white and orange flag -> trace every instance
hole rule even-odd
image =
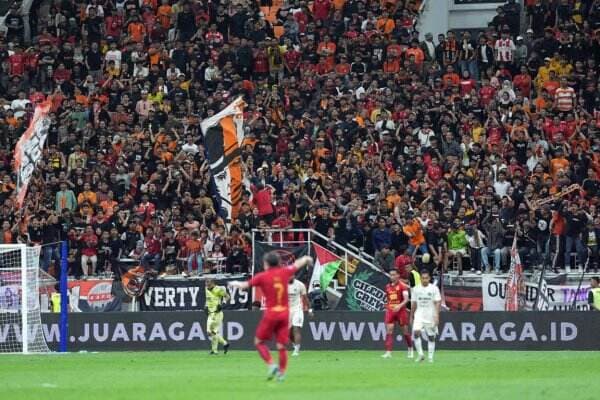
[[[14,167],[17,178],[16,195],[17,193],[17,204],[18,208],[22,208],[24,199],[27,192],[28,184],[42,155],[44,144],[46,140],[51,122],[48,116],[51,105],[51,100],[47,100],[38,105],[35,110],[34,115],[27,129],[17,143],[14,155],[15,162]]]
[[[525,286],[524,283],[523,270],[517,246],[517,236],[515,235],[511,249],[511,260],[506,290],[506,294],[505,311],[518,311],[524,309],[524,290]]]
[[[243,120],[244,101],[239,97],[218,113],[213,116],[202,121],[201,126],[207,151],[208,162],[221,202],[221,208],[225,210],[227,221],[237,217],[240,209],[244,180],[241,158],[241,143],[244,137]]]

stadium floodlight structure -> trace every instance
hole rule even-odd
[[[0,353],[45,353],[50,351],[46,341],[41,321],[40,296],[39,297],[40,277],[39,261],[41,247],[29,247],[24,244],[0,245]]]

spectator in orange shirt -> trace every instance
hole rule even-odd
[[[559,171],[567,171],[569,167],[569,162],[564,156],[562,148],[558,147],[555,152],[555,156],[550,162],[550,172],[553,179],[556,180],[557,175]]]
[[[550,70],[549,75],[549,80],[543,83],[542,88],[546,90],[550,96],[550,97],[554,98],[555,93],[558,88],[560,87],[560,83],[554,70]]]
[[[351,67],[349,63],[347,62],[347,58],[345,55],[341,55],[340,58],[340,62],[335,66],[334,70],[337,75],[344,76],[350,73]]]
[[[395,58],[388,58],[383,64],[383,71],[386,73],[396,73],[400,71],[400,63],[399,59]]]
[[[188,273],[191,274],[195,265],[198,272],[202,272],[203,266],[203,257],[202,253],[203,245],[202,241],[199,239],[199,235],[198,231],[193,231],[191,234],[191,238],[185,242],[185,248],[188,254],[187,265]]]
[[[79,194],[77,198],[78,200],[78,204],[82,204],[85,202],[92,203],[90,204],[95,205],[97,202],[97,197],[95,192],[91,190],[91,186],[89,183],[85,183],[83,187],[84,190],[80,193]]]
[[[415,64],[419,65],[420,66],[424,62],[425,56],[423,50],[419,47],[419,43],[418,40],[414,39],[411,42],[411,47],[405,51],[405,58],[408,59],[412,54],[415,58],[414,59]]]
[[[114,207],[118,205],[118,204],[119,203],[114,200],[114,194],[112,190],[107,191],[107,199],[102,201],[100,205],[107,216],[111,217],[113,215],[114,211]]]
[[[395,27],[395,23],[393,19],[389,17],[389,12],[387,11],[383,11],[382,14],[381,18],[378,19],[376,23],[376,29],[381,33],[388,37],[394,29]]]
[[[328,65],[330,71],[333,70],[335,63],[335,55],[337,47],[335,43],[331,39],[329,35],[325,35],[322,42],[319,43],[317,50],[318,55],[326,58],[326,62]]]
[[[169,0],[162,0],[162,4],[158,8],[157,13],[157,17],[160,24],[164,29],[169,29],[171,24],[172,13],[172,8],[170,4],[169,5]]]
[[[456,74],[452,65],[448,65],[446,74],[443,75],[442,80],[444,89],[446,89],[450,87],[451,86],[458,86],[460,82],[460,78],[458,74],[457,73]]]
[[[423,232],[422,226],[420,221],[414,216],[414,212],[410,210],[406,212],[407,222],[402,228],[404,233],[408,236],[409,240],[409,245],[407,249],[409,255],[414,257],[415,254],[420,250],[423,255],[428,253],[428,249]]]
[[[139,43],[143,43],[146,33],[146,29],[143,23],[139,21],[139,16],[135,15],[131,18],[134,19],[128,25],[127,30],[129,35],[134,42]]]
[[[394,210],[396,206],[398,206],[402,199],[402,198],[397,192],[397,190],[395,186],[391,186],[386,197],[386,199],[387,205],[389,210]]]

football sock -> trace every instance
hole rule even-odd
[[[211,335],[211,350],[216,353],[218,350],[218,346],[219,340],[218,342],[218,337],[217,335],[213,335],[212,337]]]
[[[413,346],[413,342],[412,338],[410,334],[404,334],[404,339],[408,348],[412,348]]]
[[[435,340],[428,340],[428,354],[429,358],[433,358],[434,353],[435,349]]]
[[[300,348],[300,344],[295,344],[293,345],[294,351],[299,352]]]
[[[257,350],[261,358],[270,366],[273,362],[271,355],[267,346],[263,343],[260,343],[256,345]]]
[[[385,350],[388,351],[392,351],[393,343],[393,334],[386,334],[385,343]]]
[[[223,336],[219,335],[217,336],[218,342],[219,343],[223,345],[227,344],[227,342],[224,338]]]
[[[279,370],[281,374],[285,373],[287,367],[288,357],[287,351],[284,347],[283,349],[279,349]]]
[[[414,340],[414,345],[420,357],[421,355],[422,357],[423,353],[421,338],[420,337],[416,337]]]

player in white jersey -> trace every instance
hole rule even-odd
[[[293,345],[293,351],[292,356],[298,356],[299,354],[301,339],[301,330],[303,326],[304,318],[304,305],[308,303],[306,286],[303,283],[292,276],[289,282],[288,288],[289,310],[289,324],[291,332],[290,333]],[[312,310],[309,308],[309,314],[312,314]]]
[[[416,286],[412,289],[411,300],[411,322],[413,329],[414,345],[418,353],[417,362],[424,360],[421,338],[422,331],[426,333],[428,344],[428,358],[429,362],[433,362],[433,357],[435,349],[435,339],[438,332],[439,317],[441,301],[441,295],[438,287],[434,284],[430,283],[431,279],[429,272],[426,270],[421,271],[421,285]]]

